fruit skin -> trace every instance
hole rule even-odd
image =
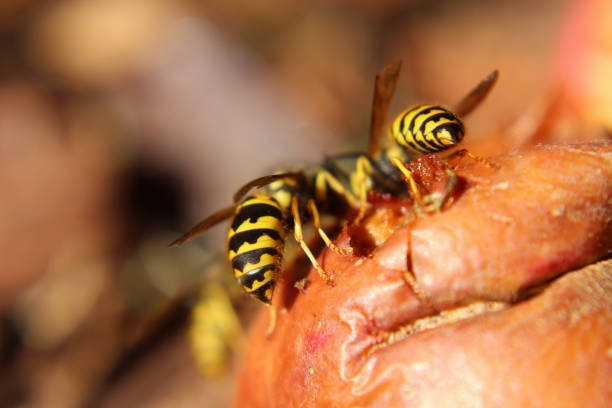
[[[462,191],[449,208],[436,215],[422,217],[392,232],[388,239],[364,258],[357,247],[352,257],[324,250],[320,257],[324,268],[334,274],[336,285],[329,288],[312,270],[307,271],[308,287],[299,293],[292,283],[304,276],[299,271],[299,259],[281,283],[273,305],[279,311],[275,331],[267,338],[268,313],[264,309],[252,327],[241,370],[235,404],[240,407],[461,406],[606,406],[612,398],[612,268],[610,260],[566,274],[566,272],[611,253],[612,249],[612,143],[565,146],[543,146],[492,158],[498,170],[475,164],[456,171],[463,181]],[[479,300],[508,301],[506,310],[476,315],[404,337],[393,344],[377,346],[385,334],[417,319]],[[427,302],[419,301],[403,278],[409,263]],[[341,247],[356,246],[349,227],[335,241]],[[365,228],[377,229],[365,220]]]

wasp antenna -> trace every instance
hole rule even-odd
[[[463,117],[471,113],[487,96],[497,81],[500,72],[496,69],[486,77],[471,91],[457,104],[454,110],[455,114],[460,117]]]
[[[304,177],[303,172],[284,172],[271,175],[260,177],[250,181],[241,187],[237,190],[233,197],[233,202],[238,203],[251,189],[255,188],[262,187],[275,181],[281,179],[288,178],[299,179]]]
[[[179,246],[189,241],[213,226],[226,219],[230,217],[234,214],[236,206],[234,205],[222,209],[212,214],[200,222],[192,228],[186,233],[177,239],[168,244],[169,247],[174,246]]]

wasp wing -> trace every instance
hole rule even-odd
[[[473,111],[486,97],[498,79],[499,74],[498,70],[494,70],[458,103],[454,109],[455,114],[460,117],[464,117]]]
[[[303,172],[284,172],[265,176],[257,178],[247,183],[237,190],[233,197],[233,202],[238,203],[251,189],[255,188],[262,187],[275,181],[286,178],[300,179],[304,177]]]
[[[381,72],[376,75],[373,99],[370,132],[370,138],[368,150],[368,155],[371,156],[380,149],[381,141],[385,128],[388,112],[393,94],[394,94],[400,72],[402,61],[400,60],[385,67]]]
[[[222,209],[212,214],[200,222],[183,235],[169,244],[168,246],[172,246],[176,245],[179,246],[197,236],[213,226],[226,219],[230,217],[234,214],[236,206],[234,205]]]

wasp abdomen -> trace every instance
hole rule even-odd
[[[464,127],[461,121],[451,112],[445,108],[434,105],[416,105],[402,112],[395,120],[391,129],[392,135],[396,142],[405,147],[417,153],[424,154],[439,152],[454,146],[462,140],[464,133]]]
[[[284,232],[283,213],[278,203],[274,198],[264,195],[255,195],[244,199],[236,208],[234,219],[228,235],[228,256],[233,268],[235,277],[241,285],[249,294],[266,303],[270,303],[275,283],[280,270],[284,245]]]

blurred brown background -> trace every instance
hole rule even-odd
[[[188,307],[200,282],[216,282],[226,289],[244,326],[257,304],[240,296],[219,252],[223,250],[224,228],[217,228],[178,250],[165,245],[197,220],[229,202],[232,193],[240,184],[278,168],[319,161],[325,153],[366,147],[374,73],[400,57],[405,61],[393,111],[415,101],[431,101],[451,105],[495,67],[501,70],[500,82],[486,103],[468,119],[466,145],[476,152],[493,153],[516,147],[534,125],[526,113],[537,111],[557,88],[570,88],[571,78],[587,68],[574,62],[576,51],[594,43],[576,34],[585,32],[582,16],[583,5],[604,8],[603,1],[529,0],[478,1],[364,0],[301,1],[293,0],[159,0],[121,1],[59,0],[55,1],[5,0],[0,3],[0,314],[0,405],[14,407],[224,407],[232,403],[232,371],[239,358],[224,360],[215,375],[202,376],[191,358],[186,337]],[[609,94],[593,94],[595,87],[580,82],[572,92],[598,108],[587,111],[601,121],[610,116]],[[593,48],[602,47],[599,56],[612,55],[612,34],[598,31]],[[597,65],[602,78],[608,59]]]

